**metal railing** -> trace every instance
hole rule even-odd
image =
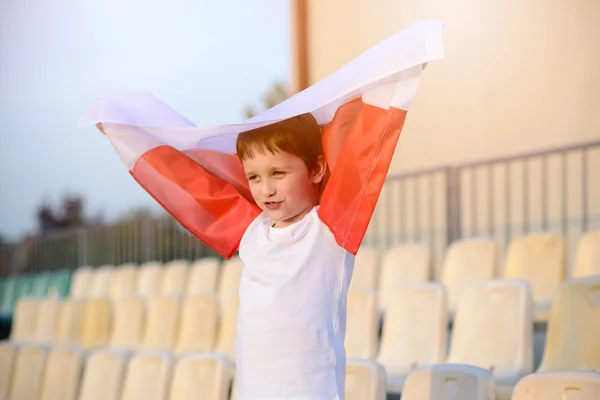
[[[600,139],[566,146],[479,161],[390,175],[382,192],[365,241],[366,245],[384,247],[408,241],[426,242],[431,248],[434,264],[439,272],[445,249],[451,242],[463,238],[486,236],[496,239],[501,249],[505,247],[513,236],[536,231],[553,231],[565,236],[571,253],[581,233],[593,228],[600,228]],[[128,221],[112,225],[69,230],[45,236],[25,239],[19,243],[0,246],[0,273],[4,275],[49,269],[74,268],[83,265],[119,264],[127,262],[165,261],[173,259],[192,259],[215,254],[167,215]]]

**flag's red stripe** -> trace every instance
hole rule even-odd
[[[235,253],[246,228],[260,212],[260,208],[240,194],[233,185],[210,172],[187,155],[169,146],[160,146],[143,154],[130,172],[143,188],[187,229],[204,243],[228,259]],[[207,157],[207,163],[213,155],[225,170],[227,165],[240,165],[236,156],[218,153],[205,152],[202,157]],[[223,157],[231,159],[224,162]]]
[[[406,111],[394,108],[387,110],[366,104],[359,101],[354,101],[344,105],[338,109],[332,121],[322,128],[324,139],[324,146],[329,165],[335,165],[323,193],[319,214],[322,221],[327,225],[334,235],[338,244],[351,253],[356,254],[364,237],[384,183],[406,118]]]

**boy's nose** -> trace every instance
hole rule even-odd
[[[273,185],[267,180],[266,179],[263,183],[262,188],[263,196],[268,197],[273,196],[276,192],[276,191]]]

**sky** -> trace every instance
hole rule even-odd
[[[280,0],[87,0],[1,0],[0,5],[0,235],[11,241],[36,229],[35,208],[44,201],[55,205],[67,192],[85,196],[87,212],[92,215],[102,212],[108,221],[137,206],[146,206],[158,211],[158,206],[132,179],[106,139],[92,127],[77,130],[78,120],[98,97],[129,93],[152,93],[199,126],[239,122],[244,119],[244,107],[250,105],[261,107],[261,98],[277,80],[288,84],[290,73],[290,22],[288,1]]]

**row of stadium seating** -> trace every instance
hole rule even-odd
[[[6,318],[10,317],[19,298],[27,296],[43,297],[50,295],[61,297],[65,297],[69,294],[72,271],[67,269],[52,271],[43,271],[38,273],[21,276],[12,276],[0,280],[0,316]]]
[[[536,320],[546,320],[557,285],[568,277],[581,277],[600,273],[598,259],[600,251],[600,231],[587,233],[580,238],[570,275],[567,266],[564,241],[561,236],[548,234],[535,234],[514,238],[508,247],[504,268],[498,268],[498,248],[492,239],[467,239],[454,242],[447,248],[441,275],[434,280],[431,265],[431,256],[428,246],[418,243],[397,245],[382,252],[364,247],[358,254],[352,281],[352,288],[370,288],[378,291],[378,305],[382,311],[387,307],[389,291],[401,285],[437,280],[447,288],[451,315],[455,311],[457,302],[466,287],[474,283],[498,278],[521,279],[528,281],[532,285],[536,307]],[[136,293],[145,297],[169,294],[188,295],[213,292],[229,295],[237,290],[242,267],[239,258],[235,257],[220,267],[218,259],[202,259],[190,266],[187,261],[175,260],[163,266],[155,261],[139,267],[131,263],[119,266],[83,267],[76,270],[71,288],[71,274],[69,270],[47,271],[32,275],[6,278],[0,281],[1,312],[5,315],[10,313],[21,296],[43,296],[54,293],[60,297],[99,297],[106,296],[117,297]]]
[[[524,376],[533,372],[531,335],[534,318],[536,288],[554,284],[551,300],[558,287],[556,299],[548,304],[550,322],[543,362],[537,371],[591,370],[600,371],[600,319],[598,313],[598,275],[585,279],[568,279],[564,259],[564,245],[560,237],[552,235],[531,235],[514,239],[509,247],[504,272],[474,277],[480,271],[496,267],[496,250],[491,241],[483,239],[455,242],[448,250],[440,282],[433,281],[430,273],[423,279],[414,279],[414,270],[430,271],[429,262],[421,262],[424,246],[417,244],[398,246],[380,254],[374,250],[362,249],[357,259],[348,305],[347,349],[349,357],[358,357],[362,363],[383,369],[386,375],[385,386],[387,392],[406,392],[405,379],[420,366],[445,363],[466,364],[490,370],[499,399],[509,399],[513,387]],[[71,346],[81,349],[83,357],[99,350],[146,352],[164,351],[172,358],[214,351],[231,361],[237,306],[237,288],[242,267],[239,258],[220,264],[217,259],[202,259],[191,264],[178,260],[166,264],[150,263],[138,267],[134,265],[87,267],[76,269],[70,285],[37,284],[37,276],[12,279],[13,283],[25,278],[31,282],[18,302],[10,341],[3,344],[3,348],[34,344],[55,349]],[[581,238],[571,276],[585,276],[597,273],[600,233],[590,233]],[[9,374],[18,367],[0,356],[0,370]],[[550,271],[558,269],[558,284],[537,264]],[[506,271],[516,264],[522,276],[510,276]],[[455,319],[450,341],[447,323],[448,319]],[[458,286],[461,293],[452,305],[451,299]],[[378,321],[383,316],[382,336],[378,333]],[[12,380],[5,375],[0,384]],[[45,277],[45,282],[57,282]]]
[[[236,392],[234,366],[227,358],[215,353],[199,353],[177,358],[166,352],[150,351],[131,353],[115,350],[99,350],[86,355],[76,348],[62,347],[51,349],[38,345],[10,346],[0,344],[0,361],[10,360],[15,365],[9,385],[0,387],[0,398],[25,400],[234,400]],[[467,365],[453,364],[443,364],[416,368],[407,378],[402,400],[495,400],[496,396],[496,384],[493,374],[488,370]],[[596,400],[600,394],[600,374],[582,371],[560,371],[530,374],[520,379],[509,399],[516,400]],[[346,371],[346,400],[386,400],[386,371],[380,364],[368,360],[348,359]]]
[[[406,378],[416,367],[443,363],[471,365],[490,370],[493,375],[499,399],[509,399],[514,386],[520,379],[534,371],[532,342],[533,304],[531,289],[527,282],[516,280],[494,280],[473,285],[465,293],[458,304],[449,347],[447,322],[448,308],[444,287],[438,283],[420,283],[397,288],[385,313],[382,337],[377,334],[378,311],[374,292],[366,289],[351,289],[348,303],[347,352],[349,357],[378,363],[385,369],[387,377],[386,390],[393,393],[402,393]],[[69,298],[64,300],[23,298],[18,303],[11,339],[5,346],[32,344],[55,347],[74,346],[86,354],[101,349],[136,352],[161,351],[176,357],[213,352],[232,360],[238,299],[230,298],[220,311],[216,294],[180,296],[162,295],[145,299],[137,295],[118,298]],[[600,371],[600,274],[590,277],[567,280],[560,285],[551,315],[543,360],[536,372],[575,370]],[[16,367],[6,363],[0,367],[7,374]],[[0,382],[9,380],[7,375]]]

